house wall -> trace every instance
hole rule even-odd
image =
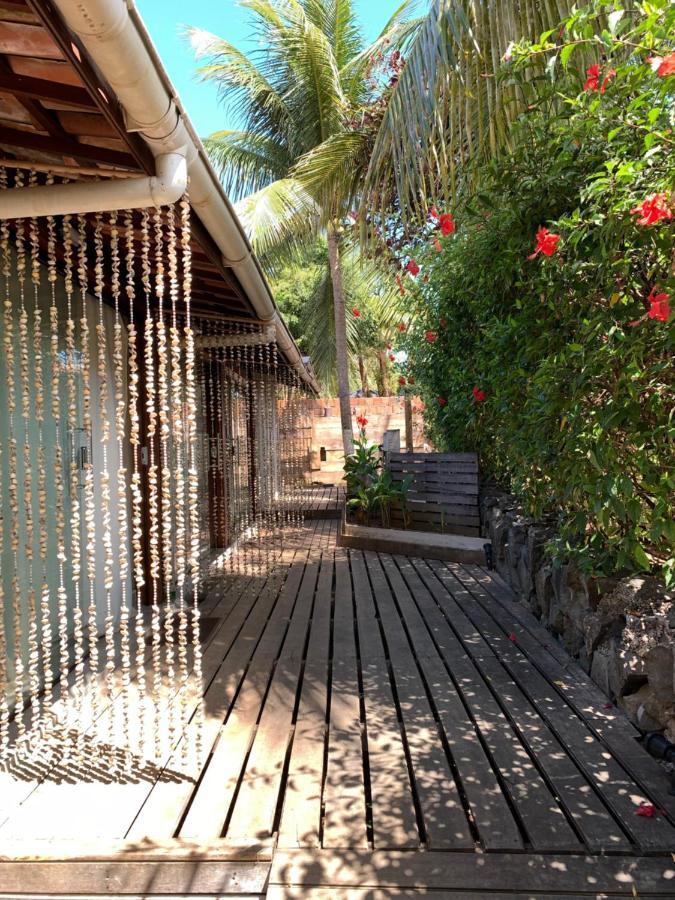
[[[39,600],[43,580],[40,559],[40,534],[46,535],[47,547],[44,583],[48,592],[52,626],[52,653],[55,654],[58,639],[56,594],[59,581],[56,518],[57,491],[61,493],[64,505],[66,555],[64,578],[70,610],[74,600],[70,551],[72,512],[70,506],[71,461],[75,437],[69,428],[64,399],[67,392],[65,347],[66,297],[62,279],[55,281],[55,295],[59,313],[60,391],[62,399],[58,432],[64,462],[63,482],[57,483],[55,476],[56,429],[51,410],[51,355],[49,310],[51,303],[51,292],[47,282],[46,269],[42,267],[38,301],[41,317],[45,419],[42,431],[45,477],[45,505],[41,514],[38,494],[40,433],[35,413],[35,370],[33,321],[35,298],[32,284],[26,283],[25,305],[28,313],[29,375],[28,388],[31,412],[28,424],[32,489],[31,507],[34,529],[32,552],[36,594]],[[11,596],[13,603],[4,604],[8,645],[9,678],[13,678],[12,608],[18,601],[22,611],[22,637],[24,660],[27,654],[26,637],[27,630],[29,580],[26,551],[25,466],[23,449],[25,429],[21,406],[23,385],[20,377],[19,330],[20,299],[18,281],[13,277],[9,284],[9,296],[13,304],[16,406],[14,428],[18,450],[16,458],[18,517],[18,550],[15,562],[11,544],[13,516],[10,505],[10,421],[8,412],[7,361],[4,351],[0,356],[0,480],[3,539],[0,572],[6,598]],[[106,594],[104,586],[104,554],[101,540],[102,486],[101,482],[103,446],[98,394],[96,327],[99,315],[98,302],[87,295],[86,310],[90,333],[89,351],[91,360],[92,427],[91,448],[94,471],[94,497],[97,519],[97,538],[95,552],[96,575],[94,586],[98,628],[102,633],[106,607]],[[106,446],[109,470],[112,474],[110,507],[113,561],[119,559],[120,537],[117,528],[118,512],[115,475],[120,461],[114,431],[115,412],[112,358],[114,311],[105,305],[103,315],[107,344],[108,418],[111,424],[111,434]],[[112,605],[115,617],[119,612],[122,589],[116,563],[113,568]],[[78,427],[82,427],[82,381],[76,358],[77,408]],[[89,591],[84,565],[81,596],[88,599]],[[12,585],[15,564],[20,595],[15,598]],[[73,315],[77,320],[81,315],[79,293]],[[72,634],[73,622],[69,615],[68,630]],[[86,535],[82,532],[82,547],[86,547]],[[124,350],[126,355],[126,336],[123,330]]]
[[[307,483],[335,484],[341,480],[344,461],[340,415],[338,398],[308,399],[301,401],[301,414],[296,425],[305,433],[304,442],[308,448],[304,466],[304,478]],[[356,417],[363,414],[368,420],[366,432],[369,439],[379,444],[383,443],[384,433],[389,430],[400,430],[401,447],[405,448],[405,397],[385,397],[353,398],[351,402],[354,432],[358,430]],[[412,398],[414,451],[422,451],[425,447],[424,427],[422,413],[423,407],[419,398]]]

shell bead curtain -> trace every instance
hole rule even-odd
[[[3,352],[0,368],[3,414],[0,435],[0,753],[5,765],[27,758],[87,768],[93,753],[101,753],[115,775],[128,771],[141,760],[162,761],[174,747],[190,720],[201,723],[201,658],[197,596],[200,562],[196,354],[191,305],[190,207],[186,196],[175,207],[0,222],[0,264],[3,298]],[[0,190],[37,184],[36,174],[0,168]],[[191,748],[184,740],[183,757],[200,750],[198,737]]]

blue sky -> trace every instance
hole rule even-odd
[[[250,36],[249,12],[238,6],[234,0],[175,0],[137,0],[137,6],[170,76],[199,135],[203,137],[216,130],[229,127],[237,127],[235,123],[226,120],[224,111],[218,105],[215,86],[201,82],[194,77],[195,64],[190,47],[180,34],[182,25],[191,25],[213,32],[226,39],[245,52],[256,47]],[[399,4],[401,0],[355,0],[355,6],[360,16],[366,39],[373,40]]]

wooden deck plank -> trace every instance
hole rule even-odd
[[[532,762],[528,753],[463,647],[446,622],[436,620],[436,631],[442,633],[445,658],[483,739],[501,775],[503,786],[519,814],[533,847],[539,850],[571,850],[580,848],[580,844],[548,786]],[[404,578],[423,616],[428,617],[435,615],[435,602],[408,559],[397,559],[398,570]],[[386,564],[394,568],[394,560]]]
[[[328,698],[328,672],[330,644],[333,568],[333,553],[322,555],[300,701],[278,834],[279,846],[286,847],[319,846],[321,827],[321,793],[324,771],[325,740],[327,731],[326,714]]]
[[[398,900],[416,900],[421,897],[434,898],[438,900],[494,900],[578,900],[583,897],[592,900],[607,900],[611,897],[628,896],[625,892],[618,893],[596,892],[574,894],[524,889],[516,892],[491,891],[481,890],[479,894],[469,888],[465,890],[441,890],[422,888],[399,888],[389,886],[383,889],[372,887],[342,887],[338,886],[318,887],[272,885],[268,889],[264,900],[387,900],[392,897]],[[655,900],[662,895],[640,892],[639,896],[640,900]]]
[[[373,828],[374,848],[416,848],[421,845],[409,772],[409,765],[390,683],[389,665],[385,653],[363,555],[352,551],[350,555],[358,629],[364,696]]]
[[[264,890],[270,867],[270,862],[241,862],[194,860],[190,861],[126,862],[7,862],[0,867],[0,895],[14,892],[26,897],[34,897],[44,892],[54,897],[66,892],[90,897],[96,895],[119,897],[129,894],[138,896],[139,888],[143,897],[163,896],[261,894]]]
[[[286,627],[292,614],[305,567],[305,560],[293,562],[271,616],[255,649],[233,705],[219,732],[217,741],[190,802],[186,816],[179,829],[179,836],[202,839],[220,836],[235,792],[272,676],[275,662],[286,633]]]
[[[489,758],[479,739],[477,730],[456,690],[439,652],[427,631],[428,627],[404,585],[394,572],[390,577],[398,582],[397,598],[403,619],[410,634],[416,636],[417,659],[430,692],[439,722],[443,730],[483,845],[490,850],[517,850],[523,848],[523,841],[517,824],[502,791]]]
[[[516,632],[516,641],[510,641],[503,627],[512,627],[512,621],[501,607],[493,605],[478,583],[464,575],[464,583],[480,606],[484,604],[495,614],[495,618],[488,616],[484,621],[484,634],[509,670],[554,730],[564,739],[567,752],[572,754],[576,762],[605,798],[615,817],[642,848],[649,851],[668,850],[675,846],[675,830],[663,816],[649,818],[636,815],[639,804],[653,801],[630,776],[621,763],[607,752],[601,741],[596,739],[587,724],[565,700],[567,682],[562,672],[553,684],[531,663],[521,646],[526,637],[522,631]],[[555,671],[560,667],[554,658],[540,655],[537,646],[537,657]]]
[[[534,886],[537,896],[545,896],[546,892],[566,894],[573,898],[603,895],[632,897],[650,893],[663,897],[672,897],[675,880],[675,864],[671,856],[656,857],[519,854],[497,853],[493,854],[401,851],[353,852],[346,854],[309,850],[305,851],[279,851],[275,854],[270,875],[270,886],[292,885],[306,887],[330,886],[348,888],[424,888],[435,891],[466,890],[469,885],[477,898],[488,892],[522,892],[526,885]]]
[[[362,738],[362,730],[351,583],[347,555],[337,550],[335,558],[335,593],[329,730],[326,774],[323,795],[324,813],[322,842],[324,847],[366,847],[368,843],[366,819],[366,793]]]
[[[310,559],[307,564],[300,587],[293,616],[273,674],[272,681],[259,722],[227,829],[227,837],[232,841],[266,838],[272,836],[287,749],[290,738],[297,693],[301,684],[301,672],[305,646],[313,605],[320,561]]]
[[[130,839],[155,838],[168,838],[173,836],[189,802],[204,765],[216,740],[254,648],[257,639],[278,596],[285,572],[281,567],[262,583],[256,580],[250,583],[223,639],[229,642],[221,654],[215,671],[207,670],[212,679],[206,689],[203,700],[204,710],[204,722],[201,728],[201,755],[191,754],[182,780],[159,778],[150,789],[144,802],[125,835]],[[200,728],[198,721],[192,720],[181,739],[196,747]],[[179,745],[173,753],[180,752]],[[166,768],[172,763],[168,758]]]
[[[543,626],[530,615],[527,628],[521,637],[521,645],[526,648],[533,662],[557,682],[564,684],[564,688],[560,688],[566,700],[603,741],[646,792],[655,798],[658,806],[668,812],[671,822],[675,824],[675,797],[668,792],[668,780],[664,776],[664,771],[655,760],[651,758],[637,740],[640,734],[623,712],[615,708],[606,711],[607,697],[589,677],[574,659],[568,656],[558,669],[559,675],[551,675],[548,669],[550,661],[543,650],[550,641],[550,636]],[[522,606],[515,601],[509,589],[495,581],[490,595],[509,612],[514,612],[514,607]],[[463,570],[484,588],[491,582],[479,567],[468,566]]]
[[[20,766],[21,774],[19,778],[13,767],[0,769],[0,829],[5,824],[14,811],[32,795],[45,781],[57,778],[61,781],[70,774],[71,778],[76,774],[73,764],[63,760],[60,754],[43,764],[29,765],[24,764]],[[212,616],[216,611],[219,616],[227,614],[220,608],[223,604],[223,597],[212,591],[202,603],[200,608],[204,616]],[[60,696],[60,684],[56,683],[53,690],[51,709],[58,718],[63,706]],[[122,684],[119,673],[115,673],[115,689],[112,702],[120,705]],[[84,735],[91,736],[97,727],[95,722],[89,722],[85,720],[79,725]],[[144,657],[148,677],[152,678],[151,649],[148,645]],[[99,711],[99,716],[103,718],[108,715],[108,707],[111,701],[107,697],[101,696],[102,707]],[[231,587],[235,590],[238,583],[245,583],[247,579],[236,576]],[[104,679],[102,669],[99,680],[101,695],[105,694]],[[74,684],[74,671],[70,671],[68,683],[71,690]],[[103,646],[103,638],[101,638],[101,667],[104,661]],[[225,604],[229,603],[229,598],[225,598]],[[215,636],[211,633],[208,640]]]
[[[475,898],[656,897],[675,896],[674,831],[665,816],[636,817],[636,805],[643,796],[659,805],[668,780],[632,738],[636,732],[623,717],[603,711],[604,696],[500,580],[479,567],[349,551],[335,551],[336,524],[328,519],[289,529],[269,557],[278,561],[278,573],[269,578],[215,580],[201,611],[217,620],[204,645],[207,741],[201,761],[180,776],[181,742],[164,758],[163,770],[135,787],[141,800],[102,782],[100,800],[90,812],[70,805],[59,838],[0,840],[0,897],[231,896],[328,900],[436,896],[454,900]],[[205,831],[192,837],[186,829],[201,791],[207,814]],[[126,841],[112,835],[131,810],[136,819]],[[179,696],[167,685],[162,708]],[[102,819],[100,839],[88,823]],[[194,723],[188,727],[186,741],[194,743]]]
[[[103,751],[101,758],[97,760],[95,741],[90,749],[91,757],[87,765],[88,771],[75,778],[69,767],[46,769],[23,802],[7,820],[0,834],[10,833],[14,837],[45,837],[57,834],[64,838],[84,833],[89,836],[122,838],[157,776],[157,768],[138,759],[130,776],[116,781],[110,774],[112,747]],[[238,600],[238,591],[246,584],[245,580],[235,582],[234,597],[222,593],[204,606],[210,616],[223,617],[209,636],[203,652],[207,674],[210,660],[219,658],[218,642],[222,629]],[[180,691],[176,687],[165,683],[162,696],[156,705],[159,717],[165,718],[170,704],[178,708]],[[112,724],[122,725],[121,705],[123,698],[119,690],[101,713],[100,720],[108,720],[114,715]],[[141,703],[136,684],[131,685],[132,703]],[[147,682],[152,683],[152,664],[149,658],[146,670]],[[194,710],[196,696],[188,694],[189,714]],[[156,723],[149,714],[146,718],[146,732]],[[64,808],[70,810],[70,815],[64,819],[62,812]],[[108,812],[104,817],[99,814],[103,807]],[[172,779],[179,776],[171,772]]]
[[[489,542],[482,538],[460,534],[443,534],[425,531],[410,531],[392,528],[388,529],[344,523],[339,538],[340,546],[391,554],[422,554],[426,556],[450,560],[481,563],[485,561],[485,545]]]
[[[426,841],[430,847],[441,849],[473,848],[474,841],[455,780],[439,735],[438,726],[392,595],[397,594],[399,585],[393,582],[390,587],[386,582],[387,560],[380,566],[380,560],[373,554],[366,554],[372,582],[375,600],[386,640],[407,743],[413,768],[414,785],[424,823]]]
[[[629,852],[632,846],[586,778],[535,708],[528,700],[495,654],[491,652],[482,652],[475,657],[474,661],[485,679],[493,688],[501,704],[508,713],[523,741],[530,749],[538,764],[548,777],[570,816],[581,833],[588,848],[595,852],[606,850]],[[476,618],[476,604],[463,603],[467,593],[459,583],[456,588],[440,582],[429,565],[421,561],[415,561],[415,566],[420,576],[441,607],[446,611],[449,620],[461,636],[471,636],[483,620]]]

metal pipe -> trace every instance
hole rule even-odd
[[[650,732],[645,735],[643,741],[644,747],[651,756],[658,760],[664,761],[674,767],[670,774],[671,778],[670,794],[675,795],[675,744],[669,741],[663,733],[659,732]]]
[[[96,182],[79,182],[10,189],[0,192],[0,219],[27,218],[33,216],[55,216],[67,214],[84,214],[115,209],[129,209],[168,205],[179,200],[187,188],[187,168],[185,155],[177,152],[160,154],[156,158],[156,175]]]

